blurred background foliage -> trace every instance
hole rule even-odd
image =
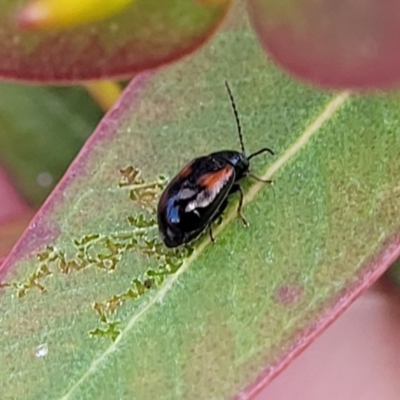
[[[69,87],[39,86],[33,86],[25,84],[0,82],[0,163],[12,180],[15,186],[27,203],[35,208],[39,207],[57,183],[86,140],[91,134],[102,117],[103,112],[84,87],[73,86]]]

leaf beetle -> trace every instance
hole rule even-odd
[[[246,227],[248,223],[242,214],[243,196],[244,197],[239,181],[247,175],[266,183],[271,183],[271,180],[262,180],[250,172],[250,160],[254,157],[266,152],[275,155],[271,148],[263,148],[251,154],[246,156],[239,117],[232,93],[227,81],[224,82],[229,95],[237,127],[242,152],[231,150],[224,150],[212,153],[195,159],[189,163],[172,179],[162,193],[157,208],[157,214],[159,233],[165,245],[170,248],[178,247],[191,241],[200,235],[208,227],[211,241],[214,242],[211,225],[223,212],[228,204],[228,196],[236,192],[239,194],[238,215]]]

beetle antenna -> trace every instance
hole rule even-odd
[[[231,102],[232,107],[236,121],[238,131],[240,142],[242,153],[245,154],[245,150],[244,145],[240,122],[238,113],[234,99],[232,92],[226,79],[225,81],[225,85],[229,95]]]
[[[249,160],[254,157],[266,152],[268,152],[272,155],[274,155],[274,152],[269,148],[263,148],[253,153],[246,158]]]

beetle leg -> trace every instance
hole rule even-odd
[[[215,239],[212,232],[212,228],[210,224],[209,229],[209,233],[210,239],[213,244],[215,243]]]
[[[236,188],[235,188],[239,193],[239,200],[237,212],[239,217],[242,221],[242,222],[246,227],[250,225],[249,224],[245,218],[242,213],[243,200],[244,196],[242,189],[240,185],[234,185],[238,187]]]
[[[261,178],[260,178],[252,173],[250,172],[249,171],[247,175],[256,180],[264,183],[273,184],[273,180],[265,180]]]

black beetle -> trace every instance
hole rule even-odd
[[[252,174],[249,170],[251,158],[266,152],[275,155],[270,148],[263,148],[248,156],[245,155],[245,151],[239,118],[233,96],[227,81],[225,81],[236,121],[241,148],[241,152],[230,150],[219,151],[195,159],[185,166],[169,183],[161,195],[158,205],[157,212],[158,224],[160,235],[165,245],[170,248],[177,247],[189,242],[197,237],[208,227],[211,241],[214,242],[211,225],[224,211],[228,203],[228,196],[235,192],[239,193],[238,215],[246,226],[248,225],[241,212],[243,201],[243,192],[238,182],[247,175],[266,183],[271,183],[271,180],[263,180]]]

